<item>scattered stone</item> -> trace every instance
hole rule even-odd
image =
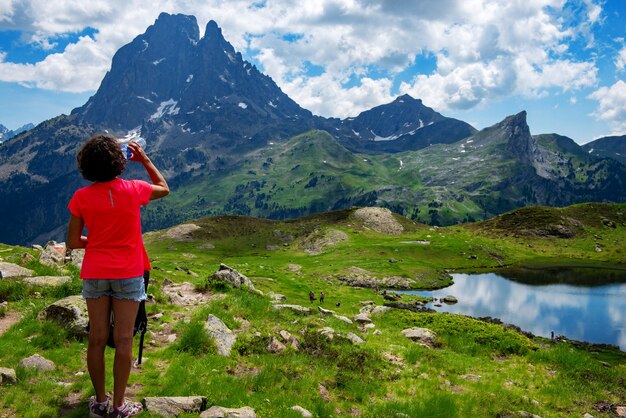
[[[296,406],[292,406],[291,409],[301,414],[303,418],[313,418],[313,414],[299,405],[294,405]]]
[[[447,295],[441,300],[444,302],[449,304],[453,304],[458,303],[458,299],[455,297],[451,295]]]
[[[72,295],[57,301],[43,309],[38,315],[38,320],[51,320],[57,323],[63,327],[70,330],[73,336],[80,337],[84,337],[88,336],[87,328],[88,322],[88,316],[86,302],[80,295]]]
[[[31,270],[20,266],[16,264],[5,262],[0,262],[0,279],[5,279],[19,277],[30,277],[34,275],[34,272]]]
[[[176,334],[171,334],[167,336],[166,341],[170,344],[171,344],[175,342],[177,338]]]
[[[29,253],[23,253],[21,256],[21,263],[23,264],[27,264],[31,262],[36,260],[36,258],[32,255]]]
[[[603,225],[604,225],[611,228],[616,228],[616,223],[611,220],[607,218],[602,218],[602,221]]]
[[[31,248],[38,251],[42,251],[44,250],[43,246],[42,246],[38,244],[33,244]]]
[[[188,282],[184,282],[180,284],[174,284],[170,281],[167,281],[171,284],[167,285],[164,279],[162,290],[163,294],[168,297],[170,303],[177,306],[193,306],[203,304],[211,300],[211,294],[198,291],[194,285]]]
[[[288,304],[276,304],[272,306],[276,310],[290,310],[296,313],[303,314],[310,314],[313,312],[312,309],[298,305]]]
[[[334,315],[335,313],[334,311],[323,308],[320,306],[318,306],[318,309],[321,314],[326,315]]]
[[[321,398],[327,401],[331,400],[332,398],[328,390],[324,385],[320,384],[318,384],[318,390]]]
[[[411,289],[415,283],[415,280],[404,276],[378,277],[377,274],[355,266],[345,269],[339,273],[329,276],[328,279],[336,279],[342,282],[343,284],[354,287],[378,288]]]
[[[58,287],[63,284],[71,282],[72,278],[68,276],[38,276],[34,277],[28,277],[23,280],[26,283],[30,285],[42,286],[53,287]]]
[[[257,416],[254,409],[250,407],[234,408],[227,408],[219,406],[213,406],[200,414],[200,418],[256,418]]]
[[[366,306],[372,305],[373,307],[375,304],[375,302],[373,301],[362,301],[361,300],[360,305],[365,307]]]
[[[402,297],[400,294],[396,293],[386,293],[383,295],[383,299],[391,301],[397,301],[401,299]]]
[[[226,282],[238,289],[244,286],[248,287],[250,290],[254,289],[254,285],[247,277],[236,270],[222,263],[219,268],[219,270],[212,275],[210,279],[217,280],[221,280]]]
[[[382,333],[383,332],[379,330],[376,330],[372,333],[375,335],[381,335]]]
[[[188,397],[147,397],[143,400],[147,411],[165,417],[175,417],[184,413],[197,413],[203,410],[206,405],[206,397],[202,396],[192,396]]]
[[[209,313],[206,323],[205,321],[205,328],[209,335],[214,339],[217,349],[218,354],[222,356],[229,356],[232,348],[236,340],[235,334],[217,317]]]
[[[32,355],[32,356],[25,358],[20,361],[20,365],[25,368],[36,369],[43,371],[50,371],[56,369],[56,365],[51,361],[37,354]]]
[[[172,239],[175,242],[189,242],[194,241],[191,235],[195,230],[202,229],[198,225],[192,224],[182,224],[171,228],[166,231],[162,236],[162,238]]]
[[[471,259],[477,259],[477,256],[475,255],[470,255],[466,258]]]
[[[335,331],[333,328],[329,327],[320,328],[318,332],[324,336],[329,340],[333,340],[335,335]]]
[[[301,270],[302,268],[302,266],[295,264],[288,264],[288,270],[292,272],[297,272]]]
[[[393,259],[389,259],[389,261],[388,259],[389,263],[397,263],[400,261],[396,259],[391,258]]]
[[[0,386],[3,385],[13,384],[17,382],[17,379],[15,370],[13,369],[8,368],[0,367]]]
[[[270,353],[278,353],[284,351],[287,347],[275,337],[272,337],[270,341],[270,342],[266,348]]]
[[[361,344],[365,343],[365,340],[364,340],[355,334],[351,332],[350,332],[346,334],[346,338],[354,344]]]
[[[269,292],[268,295],[271,298],[272,302],[281,302],[286,300],[287,299],[284,295],[272,292]]]
[[[412,327],[401,331],[404,336],[414,341],[431,348],[435,345],[436,334],[432,330],[425,328],[416,327]]]
[[[375,324],[371,323],[368,323],[363,326],[364,329],[372,329],[376,327]]]
[[[355,314],[354,320],[355,322],[363,324],[372,322],[370,318],[365,314],[357,314],[356,316]]]
[[[327,228],[322,230],[318,228],[303,239],[301,246],[306,253],[310,255],[318,255],[324,253],[327,247],[333,246],[339,243],[349,240],[349,236],[345,232],[331,228]]]
[[[215,247],[216,246],[210,243],[205,243],[195,247],[198,249],[214,249]]]
[[[482,377],[480,375],[467,374],[463,375],[462,375],[459,377],[465,380],[476,382],[480,381]]]
[[[601,364],[606,367],[609,368],[611,367],[611,364],[607,362],[603,361],[599,361],[600,363]]]
[[[352,324],[354,322],[345,316],[337,315],[333,315],[333,317],[344,322],[348,324]]]
[[[363,222],[364,226],[382,234],[395,235],[401,234],[404,230],[403,226],[398,222],[389,209],[376,207],[368,207],[357,209],[354,213],[354,217],[359,221]]]
[[[583,418],[595,418],[594,416],[588,413],[585,413],[583,416]]]
[[[618,417],[626,417],[626,406],[618,406],[615,408],[615,412]]]
[[[43,264],[52,266],[65,264],[66,260],[67,247],[65,243],[58,243],[55,241],[50,241],[45,244],[43,252],[40,254],[39,261]]]
[[[274,251],[282,249],[281,248],[280,246],[272,245],[266,245],[266,250],[270,251]]]
[[[182,267],[178,266],[174,269],[178,271],[182,271],[189,275],[190,275],[193,277],[198,277],[198,274],[192,271],[188,268],[186,267]]]
[[[519,411],[517,411],[517,415],[524,418],[541,418],[540,416],[521,410]]]

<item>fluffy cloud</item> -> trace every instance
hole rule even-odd
[[[408,92],[441,111],[450,108],[465,109],[507,94],[540,96],[550,89],[566,91],[590,86],[597,82],[595,63],[574,60],[568,48],[568,41],[580,35],[580,30],[558,14],[565,8],[564,0],[427,0],[410,2],[389,0],[321,0],[314,2],[295,2],[291,0],[255,1],[189,0],[182,2],[156,0],[146,13],[142,0],[113,1],[91,0],[88,7],[74,0],[6,0],[0,4],[0,29],[21,30],[42,47],[52,49],[55,36],[66,33],[77,33],[89,26],[98,30],[93,39],[85,38],[36,64],[22,64],[0,61],[0,80],[20,82],[25,85],[68,91],[89,91],[95,89],[105,73],[116,50],[151,25],[160,12],[194,14],[202,27],[212,18],[221,26],[228,41],[263,68],[292,98],[315,113],[327,116],[348,116],[391,99],[393,89],[400,84],[400,92]],[[421,56],[436,57],[436,69],[433,73],[416,75],[414,79],[400,83],[395,79]],[[579,4],[586,29],[601,20],[601,9],[596,0],[571,0]],[[311,64],[323,68],[323,75],[308,76],[306,69]]]
[[[608,122],[615,131],[622,134],[626,133],[626,82],[619,80],[610,87],[604,87],[600,88],[590,95],[589,98],[599,101],[599,107],[597,111],[593,113],[593,116],[601,120]]]
[[[622,70],[626,69],[626,46],[624,46],[619,52],[616,57],[615,62],[616,67],[618,70]]]

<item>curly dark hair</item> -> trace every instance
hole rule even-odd
[[[87,140],[80,150],[77,155],[77,162],[80,171],[84,179],[94,182],[104,182],[112,180],[122,173],[126,166],[127,161],[121,149],[119,144],[114,138],[104,135],[95,135]]]

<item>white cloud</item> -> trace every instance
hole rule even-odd
[[[615,65],[617,69],[618,70],[622,70],[626,69],[626,46],[624,46],[618,53],[618,54],[615,60]]]
[[[610,87],[601,87],[588,97],[599,101],[599,107],[593,114],[595,118],[608,122],[613,129],[617,132],[626,133],[626,82],[619,80]]]
[[[86,4],[72,0],[5,0],[0,3],[0,30],[9,29],[24,31],[43,48],[50,48],[60,34],[77,33],[89,26],[98,30],[93,39],[85,38],[36,64],[22,64],[0,61],[0,80],[18,82],[30,86],[75,92],[95,90],[104,75],[116,50],[146,29],[161,12],[191,14],[197,17],[202,32],[209,18],[218,22],[227,40],[253,60],[262,64],[264,72],[272,77],[282,89],[304,107],[324,116],[348,116],[391,99],[394,78],[423,54],[436,57],[436,70],[429,74],[420,74],[402,85],[401,90],[423,99],[424,103],[441,111],[450,108],[467,108],[511,94],[539,97],[550,89],[569,91],[593,85],[597,77],[595,63],[574,61],[568,48],[568,41],[574,36],[570,25],[565,25],[559,13],[565,6],[564,0],[424,0],[420,1],[370,0],[320,0],[313,2],[296,2],[292,0],[274,0],[259,7],[251,0],[189,0],[183,1],[155,0],[147,12],[141,0],[114,1],[94,0]],[[578,0],[585,11],[584,15],[589,27],[600,19],[602,10],[595,0]],[[322,76],[306,76],[306,62],[323,67]],[[287,34],[301,34],[300,39],[288,41],[282,37]],[[355,78],[361,82],[346,84]]]

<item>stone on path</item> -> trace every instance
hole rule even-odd
[[[32,355],[32,356],[25,358],[20,361],[20,365],[25,368],[36,369],[43,371],[50,371],[56,369],[56,365],[51,361],[37,354]]]
[[[87,329],[88,317],[86,302],[80,295],[73,295],[59,300],[48,306],[41,311],[38,316],[38,320],[51,320],[56,322],[63,327],[70,330],[72,334],[77,337],[83,337],[88,335]]]
[[[4,262],[0,262],[0,279],[3,279],[19,277],[30,277],[34,275],[34,273],[32,270],[25,268],[13,263]]]
[[[63,284],[71,282],[72,278],[68,276],[37,276],[35,277],[28,277],[23,279],[23,283],[24,282],[30,285],[43,286],[54,287],[58,287]]]
[[[250,407],[234,408],[229,408],[218,406],[213,406],[200,414],[200,418],[256,418],[257,416],[254,409]]]
[[[183,413],[197,413],[203,410],[206,405],[206,397],[202,396],[192,396],[188,397],[148,397],[143,400],[147,411],[166,417],[175,417]]]
[[[402,334],[413,341],[414,341],[431,348],[435,345],[435,341],[436,335],[433,331],[426,328],[414,327],[401,331]]]
[[[235,334],[217,317],[209,313],[206,323],[205,321],[205,328],[210,336],[214,339],[217,349],[218,354],[222,356],[229,356],[232,348],[236,340]]]
[[[309,411],[298,405],[294,405],[296,406],[292,406],[291,409],[301,414],[303,418],[313,418],[313,414]]]
[[[285,304],[275,304],[274,306],[273,304],[273,309],[278,310],[290,310],[296,313],[305,314],[311,314],[312,312],[311,308],[300,306],[301,305]]]
[[[13,369],[8,368],[0,367],[0,386],[3,385],[13,384],[17,382],[17,379],[15,370]]]

